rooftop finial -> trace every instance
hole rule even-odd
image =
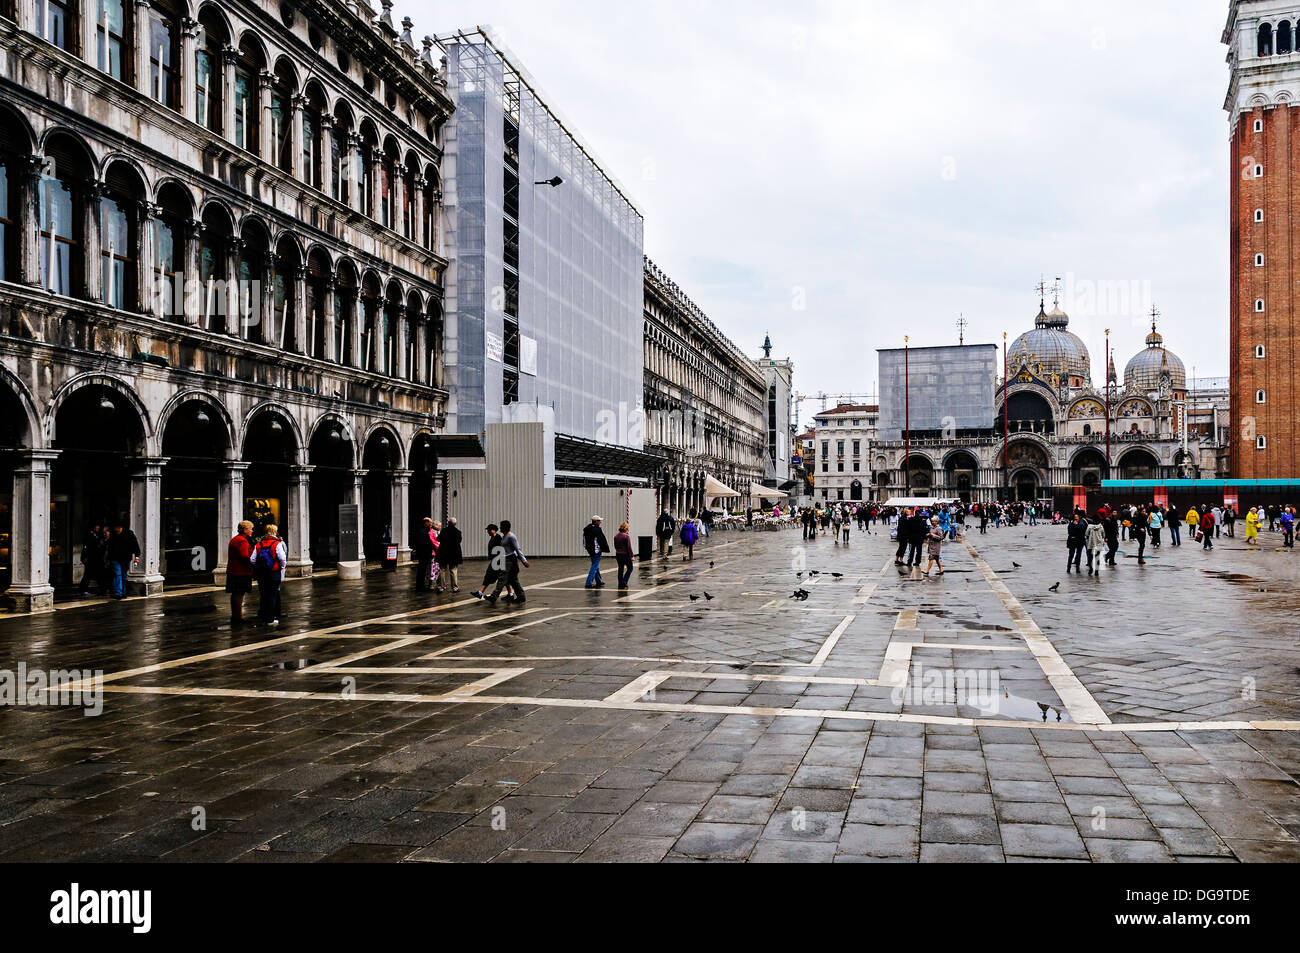
[[[762,346],[765,357],[770,359],[772,347],[772,344],[770,338],[770,334],[765,334],[765,340]]]

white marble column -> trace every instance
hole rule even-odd
[[[275,83],[275,75],[268,71],[264,71],[259,74],[258,90],[259,94],[258,106],[260,117],[258,127],[259,133],[258,154],[260,158],[278,166],[278,157],[273,139],[272,120],[272,88]]]
[[[339,317],[336,312],[335,303],[336,286],[334,277],[330,273],[322,284],[322,293],[325,297],[322,303],[323,317],[325,326],[323,335],[324,341],[323,353],[314,355],[320,359],[336,364],[340,362],[340,356],[338,352],[338,331],[337,324]]]
[[[59,455],[57,451],[20,451],[13,478],[11,513],[11,584],[5,594],[18,612],[52,612],[54,591],[49,578],[51,475],[53,464]]]
[[[180,47],[180,63],[174,67],[178,78],[178,112],[192,122],[203,124],[197,115],[197,93],[194,72],[196,68],[197,38],[201,28],[197,20],[186,17],[182,19],[182,29]]]
[[[301,95],[295,95],[291,97],[290,106],[289,128],[287,138],[291,155],[291,173],[295,179],[310,184],[310,171],[304,168],[304,149],[302,140],[304,135],[303,122],[306,99]]]
[[[281,528],[288,555],[286,575],[292,577],[307,577],[312,575],[312,562],[310,552],[310,476],[315,467],[298,465],[290,467],[286,526]]]
[[[243,520],[244,506],[244,486],[245,474],[251,464],[243,461],[225,461],[217,493],[217,557],[214,572],[214,584],[224,586],[228,563],[228,544],[237,531],[238,523]]]
[[[138,562],[130,567],[128,577],[132,592],[145,595],[161,593],[164,583],[162,572],[162,535],[161,484],[163,467],[168,463],[167,458],[142,458],[134,461],[135,469],[131,476],[131,500],[130,521],[142,551]]]
[[[392,474],[391,482],[392,502],[391,508],[392,530],[392,543],[398,547],[398,565],[410,564],[412,551],[410,543],[409,492],[413,470],[394,470]]]
[[[149,52],[150,40],[150,15],[149,0],[135,0],[134,19],[134,85],[137,90],[148,98],[153,99],[154,95]],[[131,1],[125,0],[124,5]]]
[[[34,155],[29,158],[21,180],[21,190],[19,198],[20,232],[19,238],[21,279],[25,284],[38,286],[43,284],[44,278],[40,266],[40,185],[47,158],[41,155]],[[24,9],[25,5],[20,3],[19,10]]]
[[[192,218],[185,223],[185,241],[183,259],[183,275],[179,291],[183,296],[184,317],[187,324],[194,326],[200,326],[206,301],[206,290],[200,287],[199,269],[200,261],[200,241],[204,228],[202,222]]]

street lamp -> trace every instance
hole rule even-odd
[[[546,180],[536,181],[534,185],[547,185],[553,188],[557,187],[563,183],[563,180],[558,174],[550,179]]]

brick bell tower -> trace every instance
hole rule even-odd
[[[1294,367],[1300,326],[1300,188],[1300,49],[1296,46],[1300,22],[1300,0],[1232,0],[1222,41],[1229,46],[1230,85],[1224,106],[1230,117],[1231,153],[1230,220],[1230,403],[1231,407],[1230,466],[1233,479],[1300,478],[1300,373]]]

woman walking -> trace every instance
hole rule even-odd
[[[1086,544],[1086,525],[1082,520],[1078,513],[1075,513],[1067,529],[1067,574],[1072,567],[1076,571],[1080,570],[1080,564],[1083,550]],[[1089,565],[1091,568],[1091,554],[1089,554]]]
[[[1245,532],[1246,546],[1258,546],[1259,526],[1260,522],[1258,513],[1256,509],[1252,508],[1247,511],[1245,521],[1246,527]]]
[[[1139,507],[1133,517],[1129,533],[1130,539],[1138,542],[1138,565],[1145,565],[1145,551],[1147,543],[1147,529],[1149,522],[1149,518],[1144,507]]]
[[[618,575],[617,583],[620,590],[628,589],[634,566],[632,546],[629,530],[629,524],[625,521],[619,525],[618,531],[613,542],[617,565]]]
[[[939,517],[932,517],[930,529],[927,537],[928,549],[928,561],[925,575],[929,576],[931,567],[937,564],[939,568],[937,575],[944,574],[941,559],[941,551],[945,536],[940,524]]]

